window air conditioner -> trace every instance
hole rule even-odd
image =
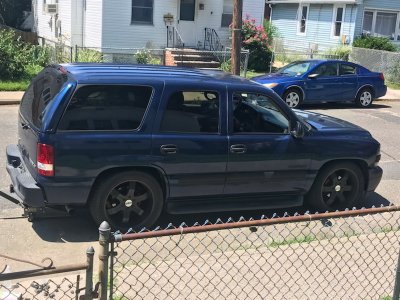
[[[45,13],[52,14],[57,14],[58,12],[58,4],[46,4],[45,7]]]

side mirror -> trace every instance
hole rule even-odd
[[[318,74],[312,74],[308,75],[309,80],[310,79],[314,79],[318,77],[320,75]]]
[[[290,132],[290,133],[293,137],[297,139],[302,138],[304,137],[305,133],[303,125],[298,121],[296,121],[295,125]]]

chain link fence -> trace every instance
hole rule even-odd
[[[40,264],[19,258],[0,254],[1,262],[5,261],[6,265],[0,264],[0,300],[20,300],[25,299],[29,300],[56,299],[76,299],[74,300],[83,299],[90,300],[97,296],[97,289],[93,289],[93,274],[94,250],[91,246],[86,253],[86,263],[80,263],[62,266],[54,266],[52,259],[46,257]],[[25,268],[27,264],[35,266],[35,268],[21,271],[20,269]],[[11,266],[19,271],[11,272]],[[32,281],[28,280],[31,277],[37,277]],[[42,264],[45,262],[51,262],[46,265]]]
[[[346,211],[342,212],[277,218],[234,222],[230,220],[223,222],[219,219],[214,225],[208,222],[188,227],[184,224],[177,228],[171,226],[165,230],[160,230],[123,235],[118,234],[113,237],[118,242],[112,243],[111,253],[116,254],[111,263],[110,299],[364,299],[392,299],[399,251],[400,233],[400,208],[388,208]]]
[[[79,299],[81,279],[79,275],[78,276],[69,278],[60,278],[37,280],[30,282],[25,282],[13,284],[0,282],[0,300],[39,299]]]
[[[300,60],[317,59],[329,59],[348,60],[349,58],[350,47],[346,46],[337,45],[336,47],[329,44],[314,43],[306,41],[301,42],[284,39],[274,39],[272,50],[271,70],[272,72],[272,67],[280,68],[292,62]]]
[[[400,82],[400,52],[391,52],[379,50],[361,48],[353,47],[349,59],[353,62],[359,64],[363,66],[372,71],[377,72],[383,73],[388,81],[395,83]]]

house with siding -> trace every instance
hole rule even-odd
[[[355,38],[363,34],[388,37],[395,43],[400,43],[400,0],[266,0],[268,14],[272,23],[278,28],[284,46],[295,50],[314,49],[322,50],[328,48],[334,48],[342,44],[351,44]]]
[[[161,48],[167,47],[169,36],[170,43],[179,41],[187,47],[195,47],[200,48],[204,46],[206,29],[218,37],[222,45],[229,45],[230,32],[229,27],[232,19],[233,9],[233,0],[227,0],[33,0],[33,9],[35,21],[34,29],[40,37],[49,40],[57,40],[61,37],[67,45],[73,46],[103,48],[140,48],[144,47]],[[264,16],[265,0],[244,0],[243,9],[244,15],[250,15],[261,26]]]

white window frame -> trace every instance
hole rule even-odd
[[[397,13],[396,25],[395,30],[395,39],[391,41],[394,42],[400,43],[400,10],[383,9],[366,7],[363,11],[362,18],[362,25],[361,30],[363,34],[364,26],[364,14],[365,12],[369,12],[373,13],[373,18],[372,22],[371,35],[375,37],[375,30],[377,15],[379,12],[386,13]]]
[[[346,5],[341,5],[335,4],[333,7],[333,13],[331,31],[331,38],[334,39],[339,39],[342,37],[343,33],[343,28],[345,23],[345,19]],[[340,21],[341,25],[340,33],[339,36],[335,36],[335,28],[337,16],[337,12],[339,8],[342,8],[343,10],[342,16],[342,20]]]
[[[42,14],[46,14],[46,8],[45,10],[46,4],[58,4],[58,0],[43,0],[42,5]]]
[[[307,25],[309,17],[310,11],[310,5],[309,3],[305,4],[299,3],[299,6],[297,16],[297,35],[305,36],[307,33]],[[305,21],[305,28],[304,32],[300,32],[302,17],[302,15],[303,7],[307,7],[307,15]]]

